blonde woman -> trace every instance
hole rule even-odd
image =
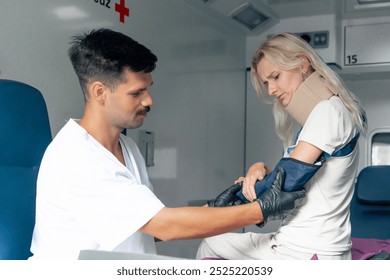
[[[285,171],[284,190],[291,191],[306,188],[306,196],[292,212],[281,214],[282,223],[277,232],[268,234],[254,233],[237,234],[231,233],[206,239],[202,243],[198,251],[198,258],[209,257],[217,257],[231,259],[309,259],[315,254],[321,259],[351,259],[351,227],[349,219],[349,207],[354,188],[354,182],[358,167],[359,155],[357,142],[360,133],[364,133],[366,129],[365,113],[356,97],[347,89],[337,74],[332,71],[306,42],[295,36],[285,32],[274,36],[263,43],[254,55],[252,62],[252,82],[260,97],[265,98],[267,94],[274,99],[274,115],[276,131],[285,146],[285,154],[273,171],[262,162],[256,163],[250,167],[245,176],[237,179],[236,183],[242,184],[242,188],[234,198],[246,203],[261,197],[272,181],[278,168],[282,167]],[[299,128],[298,133],[294,133],[295,123]],[[224,206],[234,204],[224,200]]]

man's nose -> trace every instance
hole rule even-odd
[[[144,95],[142,101],[141,100],[141,105],[144,107],[152,106],[154,103],[153,97],[152,96],[150,92],[148,90]]]

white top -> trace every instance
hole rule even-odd
[[[283,221],[282,226],[276,236],[277,241],[292,249],[303,252],[330,255],[339,255],[350,250],[351,246],[351,231],[349,206],[354,190],[354,184],[358,166],[358,146],[348,155],[343,157],[330,157],[314,176],[306,185],[307,194],[303,200],[301,206],[296,209]],[[340,149],[348,143],[357,133],[351,114],[338,97],[333,97],[328,100],[320,102],[313,110],[307,120],[299,136],[298,141],[304,141],[313,145],[330,154],[336,149]]]
[[[133,140],[123,135],[119,137],[126,163],[126,167],[110,152],[85,131],[76,121],[70,120],[58,134],[46,150],[40,167],[37,184],[36,222],[33,235],[31,250],[34,255],[31,259],[77,259],[80,251],[85,249],[129,252],[140,253],[156,253],[154,238],[137,231],[164,207],[163,203],[154,195],[148,177],[143,157]]]

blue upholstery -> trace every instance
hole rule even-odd
[[[36,89],[28,85],[14,81],[0,79],[0,259],[9,259],[13,260],[26,259],[31,255],[30,250],[31,238],[35,220],[36,179],[40,163],[44,152],[51,139],[51,133],[46,105],[41,93]]]
[[[351,213],[352,237],[365,238],[390,239],[390,166],[370,166],[363,169],[359,174],[356,182],[355,191],[351,204]]]

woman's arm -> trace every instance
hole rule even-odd
[[[318,158],[320,157],[323,152],[322,150],[315,146],[309,143],[303,141],[299,141],[297,145],[291,154],[290,157],[307,163],[311,164],[315,163]]]

